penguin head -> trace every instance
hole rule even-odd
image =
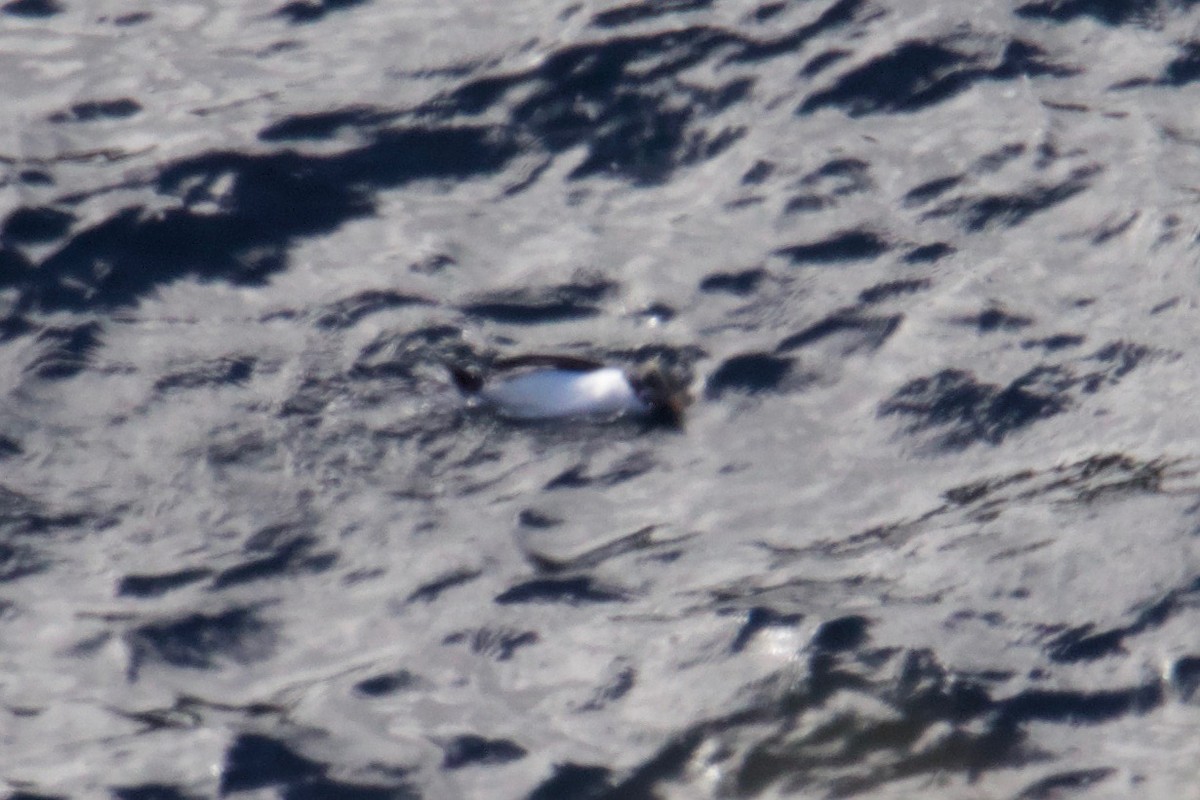
[[[644,367],[629,380],[640,401],[648,407],[648,416],[652,421],[672,427],[682,427],[684,412],[692,400],[686,381],[669,370],[658,360]]]

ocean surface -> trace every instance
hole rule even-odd
[[[384,0],[7,0],[0,7],[0,798],[238,798],[683,800],[693,798],[1200,798],[1200,4],[1193,0],[893,0],[388,2]],[[545,351],[599,359],[633,370],[656,362],[690,383],[695,400],[679,430],[626,419],[517,424],[462,401],[445,367]]]

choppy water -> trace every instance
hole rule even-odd
[[[1046,798],[1200,797],[1200,434],[1197,424],[1200,11],[1191,0],[1035,0],[981,5],[932,0],[419,3],[11,0],[0,13],[0,614],[0,784],[11,798],[537,798],[851,797]],[[545,350],[635,365],[656,357],[693,376],[697,401],[682,432],[636,424],[518,425],[463,407],[441,364]]]

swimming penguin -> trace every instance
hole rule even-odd
[[[580,416],[613,417],[629,415],[674,425],[681,424],[683,412],[690,399],[685,388],[672,379],[660,366],[653,365],[635,374],[591,359],[562,355],[527,355],[497,359],[492,362],[487,375],[457,366],[449,366],[454,382],[465,395],[477,398],[502,414],[516,419],[529,420]]]

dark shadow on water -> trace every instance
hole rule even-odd
[[[1048,184],[1036,183],[1007,194],[989,194],[952,200],[928,212],[926,217],[954,216],[959,218],[964,229],[972,233],[999,227],[1016,227],[1032,216],[1047,210],[1066,201],[1090,188],[1092,181],[1102,170],[1101,166],[1092,164],[1074,169],[1063,181]]]
[[[243,733],[236,738],[226,753],[220,781],[220,795],[225,796],[237,793],[273,788],[286,800],[416,800],[420,796],[407,783],[371,784],[357,784],[339,781],[328,776],[329,766],[300,754],[282,741],[258,733]]]
[[[758,159],[752,167],[745,172],[741,180],[742,185],[760,185],[767,181],[775,172],[776,166],[774,163]]]
[[[140,11],[120,15],[113,18],[112,22],[115,26],[122,27],[128,27],[141,24],[147,22],[153,18],[152,12]]]
[[[875,258],[890,249],[890,245],[877,233],[867,230],[849,230],[837,233],[823,240],[814,242],[794,245],[777,250],[775,254],[789,258],[794,264],[830,264],[847,261]]]
[[[1056,773],[1039,780],[1027,787],[1017,794],[1015,800],[1053,800],[1064,797],[1065,793],[1072,793],[1083,790],[1106,779],[1115,773],[1116,769],[1100,767],[1091,769],[1075,770]]]
[[[257,361],[253,356],[233,356],[199,364],[194,367],[182,371],[169,373],[156,381],[154,387],[157,392],[165,392],[244,385],[253,376]]]
[[[0,460],[21,454],[25,451],[17,440],[5,435],[0,434]]]
[[[318,320],[316,326],[327,329],[343,329],[352,327],[365,317],[382,311],[420,305],[432,305],[433,302],[425,298],[391,290],[370,290],[328,305]]]
[[[32,263],[24,254],[17,250],[0,243],[0,288],[15,287],[20,286],[33,272],[34,267]],[[17,329],[23,324],[19,317],[11,316],[2,320],[3,326],[0,330],[0,342],[26,331]]]
[[[98,224],[74,233],[65,244],[36,266],[18,264],[3,282],[20,290],[21,307],[79,311],[132,304],[162,284],[184,277],[255,286],[287,266],[287,251],[294,239],[331,232],[348,220],[374,213],[374,191],[430,178],[463,180],[500,169],[515,152],[513,145],[484,128],[459,126],[443,128],[418,127],[377,132],[370,143],[335,155],[306,155],[291,151],[264,154],[213,152],[175,162],[162,169],[155,183],[159,193],[176,199],[178,206],[154,213],[139,207],[129,207]]]
[[[991,770],[1003,770],[1047,759],[1049,755],[1029,747],[1025,728],[1032,724],[1090,725],[1150,712],[1163,701],[1157,682],[1104,691],[1025,690],[1001,699],[985,682],[954,675],[943,668],[930,651],[872,650],[856,617],[830,623],[827,646],[814,648],[801,675],[781,674],[777,683],[768,682],[757,698],[728,714],[692,725],[617,781],[607,774],[591,795],[608,799],[659,797],[656,787],[672,786],[704,745],[706,752],[720,752],[725,777],[717,793],[722,796],[755,797],[769,791],[780,796],[850,796],[925,775],[931,780],[958,773],[970,781]],[[1106,778],[1109,770],[1098,768],[1052,776],[1028,788],[1024,797],[1051,797],[1057,789],[1082,787]],[[889,714],[872,713],[870,703],[860,715],[849,710],[865,695],[889,708]],[[839,702],[847,711],[830,717],[828,709]]]
[[[1197,698],[1197,694],[1200,689],[1200,655],[1187,655],[1176,660],[1170,667],[1168,673],[1168,678],[1181,699],[1185,702],[1190,702]]]
[[[902,387],[878,408],[881,416],[900,415],[912,418],[905,430],[910,433],[931,430],[937,431],[937,445],[944,450],[960,450],[976,442],[999,444],[1010,434],[1035,422],[1063,412],[1070,406],[1071,399],[1067,391],[1074,383],[1073,376],[1057,368],[1037,367],[1004,387],[976,381],[971,374],[957,370],[945,370],[933,376],[914,380]]]
[[[1152,25],[1162,21],[1164,3],[1154,0],[1037,0],[1019,6],[1015,12],[1018,16],[1035,19],[1044,19],[1064,23],[1083,17],[1089,17],[1110,26],[1132,23],[1139,25]],[[1177,0],[1177,4],[1184,9],[1190,8],[1197,0]]]
[[[191,568],[168,573],[152,574],[133,574],[123,577],[117,585],[117,596],[127,597],[146,598],[158,597],[201,581],[211,576],[211,570],[204,568]]]
[[[49,207],[21,207],[10,213],[0,228],[0,244],[23,244],[51,242],[60,238],[66,233],[75,219],[74,215],[60,209]],[[8,271],[4,265],[0,263],[0,270]]]
[[[838,48],[835,48],[821,53],[816,56],[806,63],[801,72],[805,77],[812,77],[819,74],[828,68],[853,55],[850,51]]]
[[[1129,714],[1138,715],[1148,713],[1160,705],[1163,699],[1162,689],[1156,682],[1122,689],[1091,692],[1040,690],[1033,689],[1022,692],[998,704],[1001,718],[1019,722],[1043,721],[1078,725],[1103,723]]]
[[[746,353],[730,357],[720,364],[707,379],[705,389],[705,396],[710,399],[716,399],[728,392],[739,392],[752,394],[776,390],[780,386],[791,371],[793,363],[792,359],[764,353]]]
[[[869,637],[868,633],[871,623],[867,618],[859,615],[851,615],[824,621],[812,637],[812,646],[822,651],[831,652],[839,652],[859,649],[865,645]]]
[[[608,791],[611,787],[609,780],[612,771],[606,767],[583,765],[568,762],[554,765],[553,775],[541,784],[528,796],[527,800],[560,800],[565,797],[580,800],[596,800],[609,796]]]
[[[904,430],[909,433],[934,432],[934,445],[943,450],[960,450],[975,443],[999,444],[1010,435],[1037,422],[1064,412],[1075,405],[1080,394],[1093,394],[1104,388],[1116,385],[1152,353],[1147,347],[1119,340],[1108,344],[1090,356],[1071,363],[1036,366],[1004,386],[978,381],[970,372],[948,369],[931,376],[918,378],[904,385],[878,407],[879,416],[901,416],[910,420]],[[1008,316],[972,318],[970,324],[978,326],[991,319],[1000,327]]]
[[[55,327],[44,329],[37,337],[38,344],[42,346],[42,353],[26,366],[26,373],[47,380],[58,380],[73,377],[87,367],[91,357],[99,348],[101,343],[101,325],[95,321],[69,327]]]
[[[442,768],[446,770],[455,770],[474,765],[489,765],[502,764],[521,759],[528,753],[524,748],[508,739],[490,739],[474,734],[463,734],[453,738],[443,746],[444,754]]]
[[[1197,577],[1134,609],[1132,621],[1127,625],[1098,630],[1094,624],[1088,624],[1069,628],[1055,635],[1046,645],[1046,654],[1053,662],[1066,663],[1094,660],[1125,653],[1124,643],[1126,639],[1160,627],[1184,610],[1193,606],[1200,598],[1200,577]]]
[[[365,697],[382,697],[413,688],[420,684],[420,680],[414,675],[406,670],[399,670],[394,672],[378,675],[359,682],[354,686],[355,693]]]
[[[50,565],[49,559],[44,557],[29,543],[0,541],[0,583],[10,582],[42,571]]]
[[[300,114],[287,117],[265,128],[259,133],[258,138],[265,142],[332,139],[344,128],[363,128],[377,126],[394,118],[396,114],[390,114],[368,106],[349,106],[335,111]]]
[[[975,315],[955,317],[952,321],[957,324],[976,328],[979,333],[990,333],[1000,331],[1015,331],[1032,325],[1034,321],[1032,318],[1017,314],[1011,313],[999,306],[992,306]]]
[[[12,0],[0,7],[0,12],[15,16],[31,18],[47,18],[62,13],[64,9],[63,5],[55,0]]]
[[[352,7],[365,4],[369,0],[293,0],[276,9],[275,15],[286,18],[291,24],[305,24],[318,22],[331,12],[346,10]]]
[[[1022,341],[1022,349],[1029,349],[1040,347],[1046,351],[1050,352],[1077,347],[1084,343],[1086,337],[1079,334],[1056,334],[1040,339],[1034,339]]]
[[[448,635],[442,640],[442,645],[453,645],[466,644],[473,653],[494,659],[501,662],[510,660],[515,652],[521,648],[537,644],[541,638],[535,631],[500,628],[483,627],[475,630],[459,631]]]
[[[321,777],[288,786],[282,794],[283,800],[419,800],[420,796],[414,789],[407,785],[365,785],[336,781],[326,777]]]
[[[1166,65],[1158,81],[1160,85],[1179,87],[1200,80],[1200,42],[1192,41],[1182,44],[1182,53]]]
[[[813,22],[802,26],[773,38],[746,41],[727,58],[727,62],[755,62],[798,51],[811,41],[824,33],[853,23],[860,12],[869,7],[865,0],[837,0],[828,5]]]
[[[635,2],[598,13],[592,17],[592,25],[602,28],[615,28],[652,19],[671,14],[677,14],[708,9],[712,7],[712,0],[658,0],[654,2]]]
[[[961,183],[965,177],[961,175],[952,175],[927,181],[908,191],[903,198],[904,206],[919,206],[936,199],[943,194]]]
[[[482,572],[476,569],[460,569],[449,572],[432,581],[423,584],[411,592],[406,599],[407,604],[418,601],[429,603],[436,600],[446,591],[471,582],[480,577]]]
[[[566,321],[591,317],[601,314],[600,302],[616,294],[617,285],[607,280],[591,280],[571,282],[551,287],[522,289],[494,293],[480,297],[462,306],[461,310],[470,316],[506,324],[537,324]]]
[[[415,379],[420,369],[430,364],[450,364],[471,363],[474,354],[462,339],[463,329],[452,325],[433,325],[412,330],[390,331],[381,334],[362,348],[348,372],[352,380]],[[338,310],[325,313],[317,323],[322,327],[329,327],[323,323],[329,320],[352,325],[354,321],[376,311],[375,303],[355,304],[349,309],[339,304]],[[300,396],[294,398],[288,403],[303,404],[301,397],[311,392],[302,386]],[[328,387],[315,385],[310,388],[312,394],[319,394]],[[386,307],[398,307],[389,300]]]
[[[588,152],[571,174],[572,179],[606,175],[644,185],[664,183],[677,167],[707,159],[722,151],[743,134],[740,129],[727,128],[710,133],[693,125],[703,115],[716,113],[746,97],[752,86],[747,79],[736,79],[718,89],[701,89],[672,77],[718,50],[740,45],[738,38],[724,31],[695,27],[660,33],[610,38],[600,42],[574,45],[558,50],[529,72],[481,77],[433,101],[424,112],[439,117],[479,114],[504,101],[512,91],[524,87],[527,95],[506,111],[510,128],[557,155],[583,144]]]
[[[784,353],[807,347],[823,341],[837,340],[842,355],[849,355],[859,351],[873,351],[881,348],[899,328],[903,319],[901,314],[884,316],[867,314],[852,308],[839,311],[782,340],[776,348],[776,353]]]
[[[754,293],[763,280],[769,275],[763,268],[754,268],[734,273],[711,273],[704,278],[699,285],[700,291],[707,293],[726,293],[738,296],[746,296]]]
[[[704,119],[738,103],[749,95],[754,82],[739,77],[714,88],[703,88],[679,77],[684,71],[712,57],[723,63],[759,61],[793,52],[824,31],[850,23],[863,5],[862,0],[835,1],[812,23],[770,39],[752,39],[724,29],[697,25],[639,34],[615,35],[600,41],[569,45],[553,53],[532,70],[477,78],[429,103],[423,111],[436,118],[479,115],[500,105],[519,89],[522,97],[506,110],[509,128],[556,155],[583,145],[587,153],[571,174],[572,180],[600,175],[626,180],[636,185],[654,185],[667,181],[677,168],[714,157],[742,136],[745,130],[734,126],[708,131],[699,124]],[[598,15],[600,25],[624,25],[639,19],[690,10],[704,1],[684,0],[667,4],[635,3]]]
[[[50,121],[56,123],[101,121],[107,119],[122,119],[131,117],[141,112],[142,108],[141,104],[130,98],[116,98],[118,99],[90,101],[74,104],[68,110],[56,112],[49,117]]]
[[[214,669],[224,660],[245,664],[265,658],[274,650],[277,634],[275,625],[264,621],[255,609],[242,607],[214,614],[196,613],[139,626],[125,635],[130,651],[129,677],[135,681],[144,665],[155,662],[172,667],[192,669]]]
[[[495,602],[502,605],[545,602],[570,604],[623,602],[628,599],[623,592],[596,584],[593,578],[586,576],[560,578],[541,578],[520,583],[503,592],[495,598]]]
[[[314,552],[317,541],[314,537],[301,535],[282,542],[267,555],[249,559],[237,565],[221,571],[213,579],[210,589],[216,591],[255,581],[280,578],[300,574],[313,574],[326,571],[336,563],[337,555],[329,551]]]
[[[724,29],[696,26],[631,35],[562,47],[527,71],[470,78],[429,103],[408,112],[359,105],[291,116],[263,128],[262,141],[326,140],[350,129],[365,143],[335,154],[307,154],[287,149],[267,153],[223,151],[205,153],[166,165],[152,184],[168,203],[128,207],[98,223],[73,232],[64,213],[32,210],[9,220],[10,240],[64,242],[38,264],[15,260],[0,282],[19,289],[18,311],[106,309],[133,304],[163,284],[185,277],[253,286],[287,267],[289,247],[299,238],[331,233],[346,221],[375,212],[375,192],[423,179],[460,181],[500,171],[517,153],[534,147],[553,156],[585,146],[571,179],[603,175],[641,185],[662,183],[678,168],[715,157],[745,134],[740,126],[705,127],[704,121],[747,99],[754,81],[742,75],[715,86],[699,86],[680,75],[714,56],[728,61],[754,61],[792,52],[823,31],[852,22],[863,3],[853,0],[832,3],[814,22],[770,40],[752,39]],[[487,319],[526,321],[569,319],[592,313],[587,303],[567,301],[481,299],[466,310]],[[138,112],[136,100],[116,99],[81,103],[63,114],[73,120],[122,118]],[[356,0],[299,0],[276,11],[293,22],[308,22],[357,4]],[[681,12],[704,3],[682,2],[668,8],[634,3],[616,12],[620,16]],[[11,13],[53,7],[47,0],[20,0],[5,7]],[[500,105],[504,122],[470,120]]]
[[[681,538],[674,538],[664,541],[658,541],[653,537],[657,526],[651,525],[599,544],[583,552],[569,557],[550,555],[539,551],[528,545],[521,546],[526,560],[540,573],[548,576],[579,572],[595,568],[608,561],[635,553],[643,553],[678,544]]]
[[[798,113],[807,114],[826,107],[842,107],[852,116],[880,113],[905,113],[917,111],[945,100],[982,81],[1000,81],[1039,76],[1066,77],[1076,74],[1078,69],[1048,62],[1041,48],[1015,38],[1004,47],[997,64],[990,54],[966,53],[939,42],[908,41],[894,50],[844,74],[830,87],[810,95],[799,107]]]
[[[903,258],[905,263],[914,264],[935,262],[955,252],[955,248],[945,242],[938,242],[916,247],[905,254]]]
[[[40,572],[50,566],[54,560],[44,548],[49,538],[62,534],[77,533],[82,530],[104,528],[109,520],[102,515],[68,510],[54,509],[38,499],[0,484],[0,583],[12,581]],[[5,448],[20,446],[6,439]]]
[[[221,776],[220,789],[222,796],[234,792],[254,790],[280,784],[296,782],[324,775],[325,767],[296,753],[284,743],[263,735],[243,734],[237,738],[228,750]]]
[[[148,783],[133,786],[113,787],[112,792],[114,800],[197,800],[197,796],[187,792],[179,786],[161,783]]]
[[[864,305],[869,305],[887,301],[892,298],[904,296],[927,290],[933,285],[929,279],[906,279],[880,283],[863,290],[859,295],[859,302]]]
[[[635,479],[650,472],[655,467],[656,463],[652,456],[645,452],[638,452],[626,457],[603,472],[592,474],[587,470],[587,464],[576,464],[548,481],[544,487],[547,490],[579,488],[587,486],[610,487]]]

